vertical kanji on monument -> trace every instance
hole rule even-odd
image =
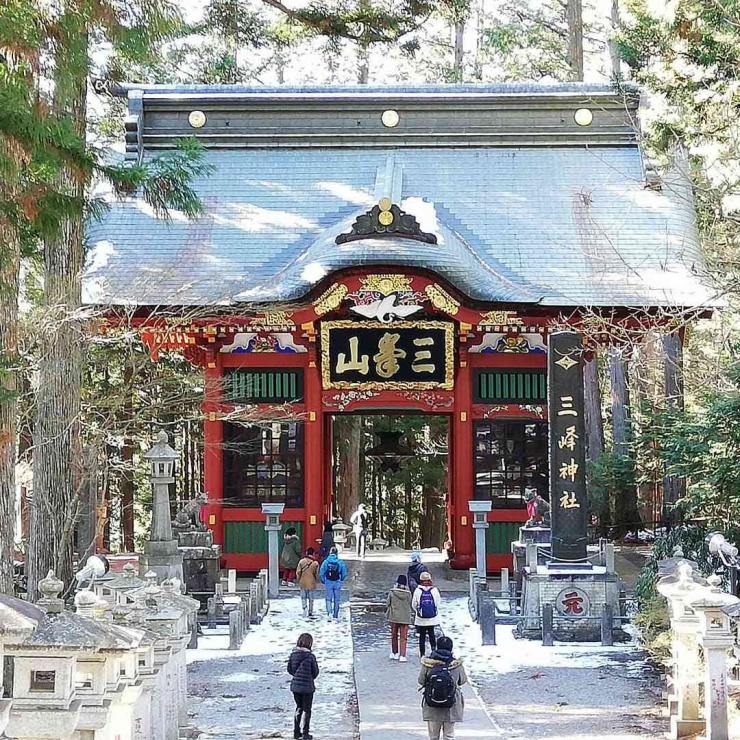
[[[576,332],[564,331],[551,334],[549,340],[548,374],[551,519],[552,523],[551,538],[553,561],[584,561],[586,556],[587,505],[585,467],[585,441],[583,381],[584,359],[582,337]]]

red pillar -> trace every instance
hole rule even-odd
[[[455,385],[455,396],[454,409],[451,426],[451,439],[452,494],[448,515],[455,555],[451,565],[455,568],[463,569],[475,566],[475,555],[474,536],[468,504],[473,495],[473,446],[471,369],[469,365],[467,347],[461,344],[459,351],[459,360]]]
[[[224,532],[222,512],[223,506],[223,422],[218,418],[223,386],[222,370],[215,359],[208,362],[205,372],[205,399],[203,405],[204,417],[204,487],[208,501],[203,510],[204,521],[213,532],[214,543],[224,545]]]
[[[304,439],[304,504],[305,512],[304,535],[304,547],[316,546],[316,540],[321,538],[324,512],[324,487],[325,481],[324,472],[326,449],[324,416],[322,409],[321,380],[316,350],[316,345],[312,343],[309,348],[308,364],[305,370],[304,387],[304,396],[306,417]]]

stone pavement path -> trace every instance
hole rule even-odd
[[[389,659],[388,631],[383,612],[357,605],[352,607],[352,626],[354,646],[354,669],[359,711],[361,740],[420,740],[428,737],[425,724],[421,719],[421,696],[417,689],[419,666],[418,651],[412,649],[413,643],[409,646],[409,662],[404,664]],[[460,739],[477,739],[496,740],[505,737],[486,712],[480,700],[467,684],[464,688],[465,722],[456,725],[456,737]]]
[[[455,642],[455,654],[463,660],[471,685],[465,691],[465,721],[455,727],[457,738],[579,740],[630,740],[660,737],[666,728],[662,717],[659,679],[635,645],[621,645],[605,649],[597,644],[559,644],[549,649],[534,641],[514,640],[511,627],[498,626],[498,646],[481,647],[479,627],[471,622],[467,609],[466,574],[455,574],[429,556],[430,569],[443,594],[442,628]],[[361,740],[421,740],[426,737],[416,682],[419,668],[418,650],[410,648],[407,665],[388,660],[389,640],[383,607],[387,589],[398,573],[404,572],[408,554],[386,553],[381,557],[373,555],[364,562],[351,562],[353,590],[351,617],[355,680],[359,709]]]

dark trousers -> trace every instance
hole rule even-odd
[[[313,693],[299,693],[293,692],[296,707],[294,717],[294,738],[308,738],[311,717],[312,713]]]
[[[419,638],[419,648],[421,657],[425,655],[425,637],[428,636],[431,651],[436,649],[436,643],[435,626],[417,626],[416,628]]]

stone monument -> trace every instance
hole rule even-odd
[[[622,584],[614,569],[611,545],[606,545],[600,550],[587,547],[587,524],[588,504],[586,491],[583,368],[585,361],[582,337],[574,331],[561,331],[550,334],[548,345],[548,399],[549,421],[550,527],[526,526],[522,528],[521,542],[514,545],[525,551],[525,563],[520,569],[522,604],[518,633],[526,637],[541,638],[544,611],[552,612],[553,636],[560,640],[602,640],[602,619],[611,624],[610,633],[621,628],[619,601]],[[549,547],[542,540],[549,533]]]
[[[183,582],[183,559],[178,549],[178,542],[173,536],[170,508],[169,485],[174,482],[174,463],[178,455],[168,443],[167,432],[160,431],[156,443],[144,456],[150,463],[150,475],[152,486],[152,515],[149,538],[145,545],[145,550],[140,563],[140,575],[153,571],[161,579],[176,578]]]

